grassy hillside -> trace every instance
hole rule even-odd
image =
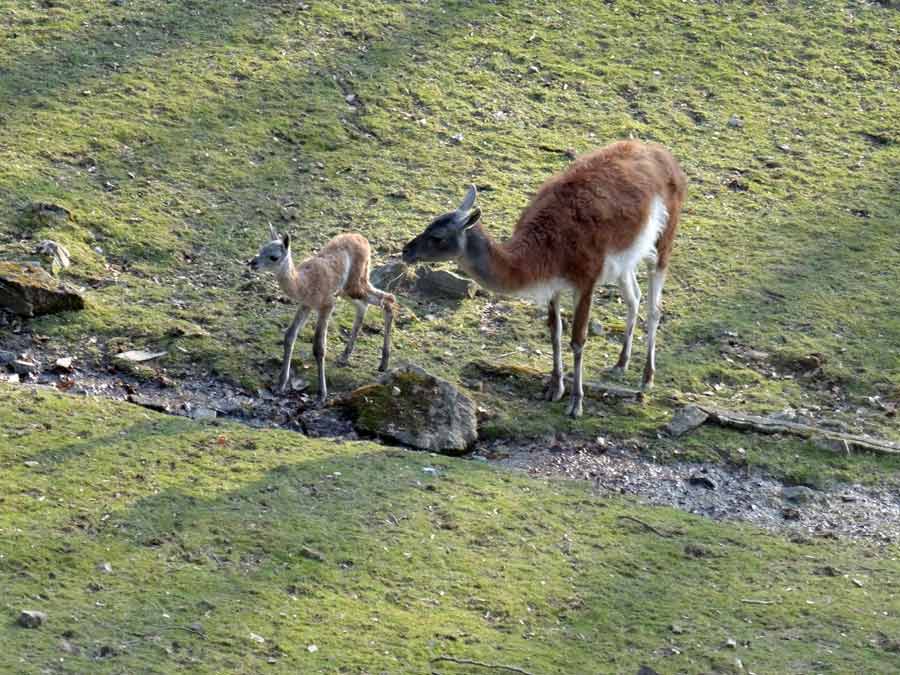
[[[480,668],[427,663],[439,655],[517,666],[533,673],[634,673],[642,663],[662,672],[743,672],[736,661],[752,672],[896,672],[900,550],[851,547],[828,540],[786,540],[735,524],[718,524],[678,512],[596,497],[584,486],[518,477],[478,463],[359,443],[335,444],[277,431],[262,433],[231,424],[205,426],[130,406],[0,386],[0,578],[3,588],[0,663],[2,672],[382,673],[482,673]],[[49,619],[34,631],[11,625],[20,609],[43,610]],[[624,515],[638,518],[668,537],[652,533]]]
[[[45,237],[63,242],[73,254],[69,279],[87,288],[88,310],[29,323],[40,348],[104,369],[112,355],[130,347],[169,351],[159,366],[172,378],[218,377],[256,390],[275,381],[281,333],[292,315],[270,279],[255,277],[243,265],[265,238],[268,220],[293,234],[297,258],[350,228],[370,237],[378,264],[397,258],[404,243],[477,183],[487,228],[504,237],[542,180],[568,163],[567,156],[628,136],[666,143],[690,175],[689,195],[664,297],[656,390],[643,406],[587,401],[585,418],[571,422],[560,404],[538,402],[539,382],[472,381],[471,359],[551,370],[543,307],[487,296],[450,304],[403,291],[394,354],[462,384],[489,413],[483,434],[516,437],[559,433],[634,439],[656,457],[686,455],[767,465],[789,481],[814,484],[834,478],[897,482],[898,460],[838,456],[803,443],[704,428],[679,443],[656,437],[675,404],[693,399],[750,411],[804,410],[850,429],[900,439],[892,407],[900,403],[900,192],[900,15],[891,2],[465,1],[127,0],[0,0],[0,259],[22,259]],[[635,672],[642,663],[670,672],[752,672],[895,672],[898,646],[898,550],[785,539],[592,495],[585,487],[524,480],[479,464],[357,443],[314,441],[291,433],[204,425],[127,406],[0,386],[0,586],[6,620],[0,623],[0,670],[12,672],[429,672],[428,659],[441,654],[514,665],[536,673]],[[587,344],[586,378],[601,379],[617,355],[624,310],[613,289],[598,289],[595,317],[609,329]],[[331,365],[342,344],[337,326],[330,334],[329,379],[335,393],[372,381],[381,345],[373,312],[350,370]],[[12,624],[24,607],[48,612],[48,625],[32,632]],[[61,204],[73,218],[48,222],[30,216],[34,202]],[[443,662],[430,667],[439,673],[485,672]],[[675,536],[661,537],[622,517],[629,514]],[[353,308],[341,304],[335,321],[349,328]],[[308,328],[295,360],[309,361]],[[23,339],[3,331],[0,346]],[[625,383],[638,384],[636,364]]]
[[[496,413],[494,432],[650,430],[664,420],[667,396],[689,394],[745,409],[820,408],[859,429],[896,435],[891,421],[866,401],[900,399],[900,321],[889,300],[900,286],[897,185],[900,148],[896,11],[873,3],[570,2],[354,3],[353,9],[332,2],[172,2],[80,3],[64,1],[0,4],[7,35],[0,68],[0,240],[7,258],[36,238],[56,237],[74,252],[74,278],[90,287],[91,311],[35,323],[52,340],[94,338],[89,355],[98,360],[126,346],[173,348],[166,367],[177,373],[194,367],[253,387],[272,382],[278,340],[292,310],[272,303],[274,285],[249,276],[242,265],[264,238],[266,220],[294,233],[298,257],[344,229],[360,230],[371,239],[379,261],[390,259],[433,215],[458,202],[467,183],[478,183],[488,229],[504,235],[542,179],[566,165],[565,150],[583,151],[629,135],[670,145],[691,177],[690,195],[666,293],[656,404],[572,423],[562,419],[563,404],[546,406],[500,389],[481,397]],[[397,354],[456,379],[472,356],[550,369],[548,339],[539,308],[515,301],[477,299],[457,305],[431,303],[407,293]],[[613,330],[589,343],[588,376],[598,378],[614,360],[620,336]],[[331,372],[339,389],[369,380],[376,364],[377,340],[367,339],[352,372]],[[75,222],[40,227],[26,216],[31,201],[57,202],[73,211]],[[612,289],[598,292],[596,317],[616,329],[624,310]],[[824,369],[806,378],[795,364],[810,352],[824,355]],[[353,311],[343,306],[337,317],[348,325]]]

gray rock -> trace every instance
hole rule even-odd
[[[43,612],[31,610],[22,610],[18,616],[17,623],[21,626],[27,628],[38,628],[47,621],[47,615]]]
[[[353,414],[355,426],[361,432],[389,438],[420,449],[449,454],[459,454],[465,452],[477,438],[477,414],[475,402],[449,382],[434,376],[414,365],[405,365],[382,376],[378,383],[362,387],[351,393],[344,401]],[[399,395],[394,395],[393,388],[401,390]]]
[[[708,419],[708,414],[694,405],[688,405],[683,407],[675,412],[671,421],[666,425],[665,430],[671,437],[679,437],[702,425]]]
[[[40,255],[47,269],[54,275],[70,267],[70,255],[66,248],[62,245],[52,240],[44,240],[40,242],[35,250],[35,254]]]
[[[789,486],[782,488],[781,493],[782,498],[796,504],[801,504],[814,501],[819,497],[818,493],[814,490],[805,486]]]
[[[170,406],[163,400],[157,400],[150,397],[139,394],[131,394],[126,398],[130,403],[152,410],[159,412],[167,413],[171,411]]]
[[[743,121],[738,115],[732,115],[728,121],[728,126],[732,128],[741,128],[745,125]]]
[[[39,266],[9,262],[0,262],[0,308],[6,309],[15,314],[28,317],[83,309],[85,305],[84,298],[79,291],[68,285],[60,282]]]
[[[0,350],[0,365],[6,365],[11,363],[17,359],[16,353],[8,351]]]
[[[41,202],[32,202],[25,210],[23,219],[25,224],[32,229],[49,228],[63,226],[76,221],[74,215],[66,208],[57,204]]]
[[[40,365],[36,362],[24,359],[18,359],[13,361],[11,365],[13,369],[17,374],[22,375],[37,374],[40,370]]]
[[[433,296],[439,296],[456,299],[474,298],[478,288],[474,281],[445,270],[431,270],[419,276],[416,285],[416,289],[423,294]]]
[[[412,269],[401,261],[396,261],[376,267],[370,272],[370,282],[377,288],[384,291],[392,292],[402,287],[407,286],[415,279],[415,275]]]
[[[715,490],[717,487],[716,483],[709,477],[700,473],[696,473],[689,477],[688,481],[691,485],[695,485],[703,487],[709,490]]]
[[[190,411],[190,417],[195,420],[202,421],[207,421],[216,419],[218,413],[214,410],[206,407],[198,407]]]

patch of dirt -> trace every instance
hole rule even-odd
[[[841,537],[887,543],[900,540],[900,495],[887,490],[847,484],[835,485],[826,490],[801,489],[798,495],[782,482],[760,470],[712,463],[656,463],[640,454],[640,449],[598,441],[555,440],[545,441],[494,441],[477,444],[473,457],[535,476],[590,481],[600,495],[631,495],[648,504],[668,506],[720,521],[743,521],[773,531],[802,535]],[[14,333],[5,348],[27,354],[40,365],[38,372],[18,377],[0,366],[0,381],[16,377],[21,384],[44,386],[76,394],[107,397],[163,412],[202,420],[229,419],[256,428],[282,428],[317,437],[351,440],[358,437],[341,407],[316,408],[312,397],[300,390],[278,395],[265,388],[252,392],[205,375],[176,381],[162,375],[152,379],[134,377],[118,370],[86,366],[77,359],[70,368],[57,367],[55,350],[28,335]],[[754,354],[740,354],[751,361],[766,360]]]
[[[604,495],[631,495],[648,504],[668,506],[720,521],[744,521],[774,532],[792,532],[802,535],[866,539],[889,544],[900,539],[900,494],[886,489],[871,488],[853,484],[837,484],[825,490],[788,486],[761,470],[716,464],[679,462],[660,464],[641,456],[637,450],[603,443],[566,442],[514,444],[499,441],[478,445],[475,454],[495,464],[525,472],[533,476],[589,481],[597,492]]]

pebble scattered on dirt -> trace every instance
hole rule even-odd
[[[524,471],[533,476],[564,478],[589,481],[600,494],[633,495],[646,504],[669,506],[721,521],[745,521],[771,531],[791,531],[798,534],[872,540],[883,544],[900,540],[900,494],[889,490],[842,483],[821,491],[802,486],[788,486],[760,470],[722,465],[681,462],[660,464],[641,456],[636,450],[599,443],[573,442],[514,444],[495,442],[481,445],[475,453],[496,464]]]
[[[635,449],[599,441],[554,440],[512,443],[501,441],[478,444],[474,455],[504,467],[525,471],[530,475],[590,481],[599,494],[631,495],[648,504],[669,506],[720,521],[745,521],[771,531],[791,532],[801,535],[842,537],[886,543],[900,540],[900,494],[884,489],[845,484],[822,490],[787,485],[760,470],[710,463],[655,463]],[[76,361],[68,369],[51,366],[58,355],[28,354],[49,367],[21,376],[22,383],[49,386],[72,393],[124,400],[153,410],[205,420],[228,418],[256,428],[278,427],[298,431],[311,436],[349,440],[358,438],[352,424],[334,408],[316,408],[308,395],[299,390],[283,396],[266,389],[253,392],[210,378],[143,382],[123,373],[86,368]],[[6,373],[4,380],[18,381],[19,376]]]

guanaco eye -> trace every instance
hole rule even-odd
[[[279,256],[275,255],[271,255],[270,257],[269,255],[270,260],[275,261],[279,260]]]

